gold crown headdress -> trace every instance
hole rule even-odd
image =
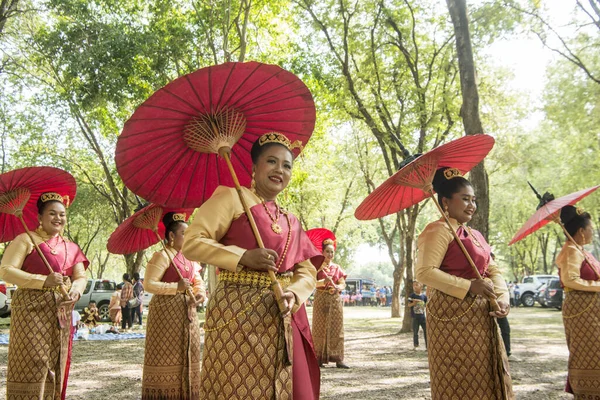
[[[46,192],[48,193],[43,193],[40,197],[41,203],[45,203],[49,201],[57,201],[63,204],[68,207],[69,203],[69,196],[64,196],[64,198],[59,194],[55,192]]]
[[[275,143],[283,145],[291,151],[297,148],[301,151],[303,148],[302,142],[299,140],[292,142],[284,135],[280,133],[274,132],[270,132],[260,136],[259,141],[259,145],[262,146],[268,143]]]
[[[444,177],[448,180],[458,177],[463,177],[463,176],[460,171],[456,168],[448,168],[444,170]]]
[[[186,221],[186,214],[184,213],[174,213],[172,216],[172,220],[175,222],[179,221],[184,222]]]
[[[582,215],[586,212],[583,208],[579,207],[576,207],[576,211],[577,215]]]

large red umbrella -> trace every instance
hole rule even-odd
[[[514,236],[508,244],[511,245],[523,239],[527,236],[536,231],[550,222],[557,222],[564,230],[564,226],[560,220],[560,212],[563,207],[567,205],[573,205],[585,197],[597,190],[600,186],[598,185],[572,193],[554,200],[544,201],[540,195],[536,191],[536,194],[543,204],[527,221]]]
[[[162,240],[165,234],[165,228],[162,222],[162,218],[169,212],[175,212],[185,214],[184,220],[186,220],[189,212],[194,210],[180,210],[166,209],[155,204],[151,204],[138,211],[121,223],[108,239],[107,248],[111,253],[118,254],[129,254],[146,248],[161,241],[162,246],[178,276],[181,281],[184,278],[177,267],[175,267],[172,254],[168,250]],[[191,307],[188,307],[188,319],[191,321],[193,317]],[[194,298],[193,292],[189,288],[187,294],[192,298]]]
[[[186,214],[186,219],[193,211],[193,209],[170,209],[161,207],[155,204],[151,204],[144,207],[122,222],[110,236],[107,243],[107,247],[108,251],[114,254],[130,254],[147,248],[161,241],[165,236],[165,228],[162,222],[164,215],[170,212],[181,213]]]
[[[182,208],[197,207],[210,196],[218,185],[234,186],[234,181],[228,170],[227,162],[218,156],[219,149],[225,146],[231,149],[231,162],[242,185],[248,186],[251,180],[251,166],[250,149],[255,140],[263,134],[272,131],[283,133],[293,142],[297,140],[304,145],[309,139],[314,128],[316,114],[312,95],[304,83],[293,74],[277,66],[253,62],[241,63],[231,62],[205,68],[176,79],[155,93],[139,107],[125,125],[117,143],[115,157],[117,169],[125,184],[135,193],[153,203]]]
[[[432,195],[431,183],[437,169],[441,167],[452,167],[460,170],[463,175],[469,171],[485,158],[494,145],[493,137],[482,134],[465,136],[440,146],[422,155],[417,156],[384,182],[365,198],[355,211],[355,217],[360,220],[370,220],[392,214],[416,204]]]
[[[306,233],[309,238],[313,244],[321,253],[323,252],[322,245],[324,240],[329,239],[334,240],[334,248],[337,248],[337,243],[336,238],[334,233],[329,230],[325,228],[312,228],[314,229],[307,230]]]
[[[160,90],[139,107],[126,125],[117,143],[116,156],[117,169],[126,185],[137,194],[155,203],[170,207],[197,207],[210,196],[218,185],[235,185],[259,247],[265,248],[253,217],[241,193],[239,174],[245,186],[251,182],[251,146],[263,133],[281,132],[294,144],[302,146],[308,141],[314,128],[316,113],[312,96],[305,84],[293,74],[273,65],[251,62],[246,63],[227,63],[202,69],[177,79]],[[268,271],[280,310],[287,309],[283,299],[283,291],[273,271]]]
[[[52,167],[28,167],[10,171],[0,175],[0,243],[12,240],[20,233],[26,232],[50,273],[54,271],[41,251],[31,235],[30,231],[38,226],[37,214],[37,202],[42,193],[53,192],[62,196],[67,207],[74,200],[76,193],[76,183],[74,178],[67,172],[61,169]],[[70,298],[65,288],[61,285],[61,293],[66,300]]]
[[[457,235],[434,195],[432,184],[433,178],[437,169],[443,167],[458,168],[463,175],[469,171],[485,158],[494,145],[494,139],[490,136],[482,134],[465,136],[438,147],[422,155],[418,155],[412,159],[397,172],[389,178],[364,199],[355,212],[355,217],[360,220],[366,220],[378,218],[400,211],[413,205],[430,196],[445,220],[456,241],[478,278],[482,278],[470,255]],[[491,308],[496,312],[500,309],[495,299],[490,299]]]
[[[42,193],[53,192],[60,194],[65,200],[67,206],[74,200],[76,193],[76,181],[68,172],[52,167],[28,167],[10,171],[0,175],[0,242],[12,241],[17,235],[25,232],[25,226],[30,230],[36,229],[38,225],[37,201]]]

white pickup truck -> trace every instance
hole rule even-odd
[[[535,303],[536,296],[540,287],[551,279],[559,277],[552,275],[533,275],[529,276],[525,276],[521,283],[516,284],[514,288],[515,296],[515,305],[522,305],[526,307],[532,307]]]

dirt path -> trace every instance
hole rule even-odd
[[[349,307],[345,309],[346,339],[346,361],[353,368],[349,370],[338,370],[331,364],[322,370],[322,399],[430,399],[427,354],[424,350],[413,350],[411,334],[397,334],[401,320],[388,318],[389,308]],[[514,309],[509,318],[511,324],[513,353],[522,360],[511,364],[515,395],[519,399],[573,399],[563,391],[567,367],[567,353],[560,311],[535,307]],[[138,399],[140,394],[144,344],[142,339],[104,342],[94,341],[85,342],[79,341],[74,344],[73,360],[67,399],[93,400],[108,399]],[[5,399],[7,346],[0,345],[0,399]]]

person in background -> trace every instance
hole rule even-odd
[[[144,288],[142,283],[140,279],[140,275],[137,271],[133,275],[133,297],[137,299],[139,303],[139,305],[135,307],[132,307],[132,324],[135,324],[136,320],[136,316],[138,318],[138,322],[140,327],[144,324],[142,323],[143,309],[143,302]]]
[[[115,292],[111,295],[109,307],[109,312],[110,318],[112,322],[112,326],[119,327],[121,323],[122,317],[122,313],[120,303],[122,284],[118,284],[115,289]]]
[[[497,322],[500,329],[507,356],[510,361],[516,362],[521,361],[516,356],[512,355],[511,351],[510,334],[511,331],[509,322],[507,317],[503,318],[497,318]],[[492,260],[496,261],[496,258],[493,252],[490,255]]]
[[[591,215],[583,209],[568,205],[561,209],[560,217],[562,224],[573,240],[567,239],[556,259],[556,263],[559,268],[559,275],[565,294],[562,310],[567,346],[569,350],[567,381],[565,391],[574,394],[575,399],[600,399],[600,348],[597,343],[600,336],[600,262],[582,246],[592,243],[595,234]]]
[[[72,336],[76,336],[80,323],[81,319],[81,316],[79,312],[74,309],[73,308],[72,315]]]
[[[411,310],[413,333],[413,342],[415,350],[419,348],[419,338],[418,336],[420,326],[423,331],[425,343],[425,348],[427,348],[427,340],[426,321],[425,312],[427,300],[427,296],[422,291],[423,285],[417,281],[413,281],[413,292],[409,296],[409,306]]]
[[[345,280],[347,276],[340,266],[332,262],[335,252],[335,242],[330,238],[323,241],[322,245],[324,261],[317,273],[317,290],[315,294],[315,301],[313,307],[313,315],[312,332],[315,350],[320,368],[330,362],[335,362],[337,368],[349,369],[344,362],[344,334],[343,305],[340,295],[342,290],[346,287]],[[351,304],[355,304],[356,298],[354,293],[351,298]]]
[[[129,304],[129,300],[133,298],[133,286],[131,282],[131,276],[126,272],[123,276],[123,286],[121,292],[120,303],[122,314],[121,330],[131,329],[132,325],[132,317],[131,308]]]
[[[95,301],[91,300],[88,305],[88,306],[84,308],[82,318],[81,318],[84,325],[91,330],[97,326],[100,319],[97,306]]]

